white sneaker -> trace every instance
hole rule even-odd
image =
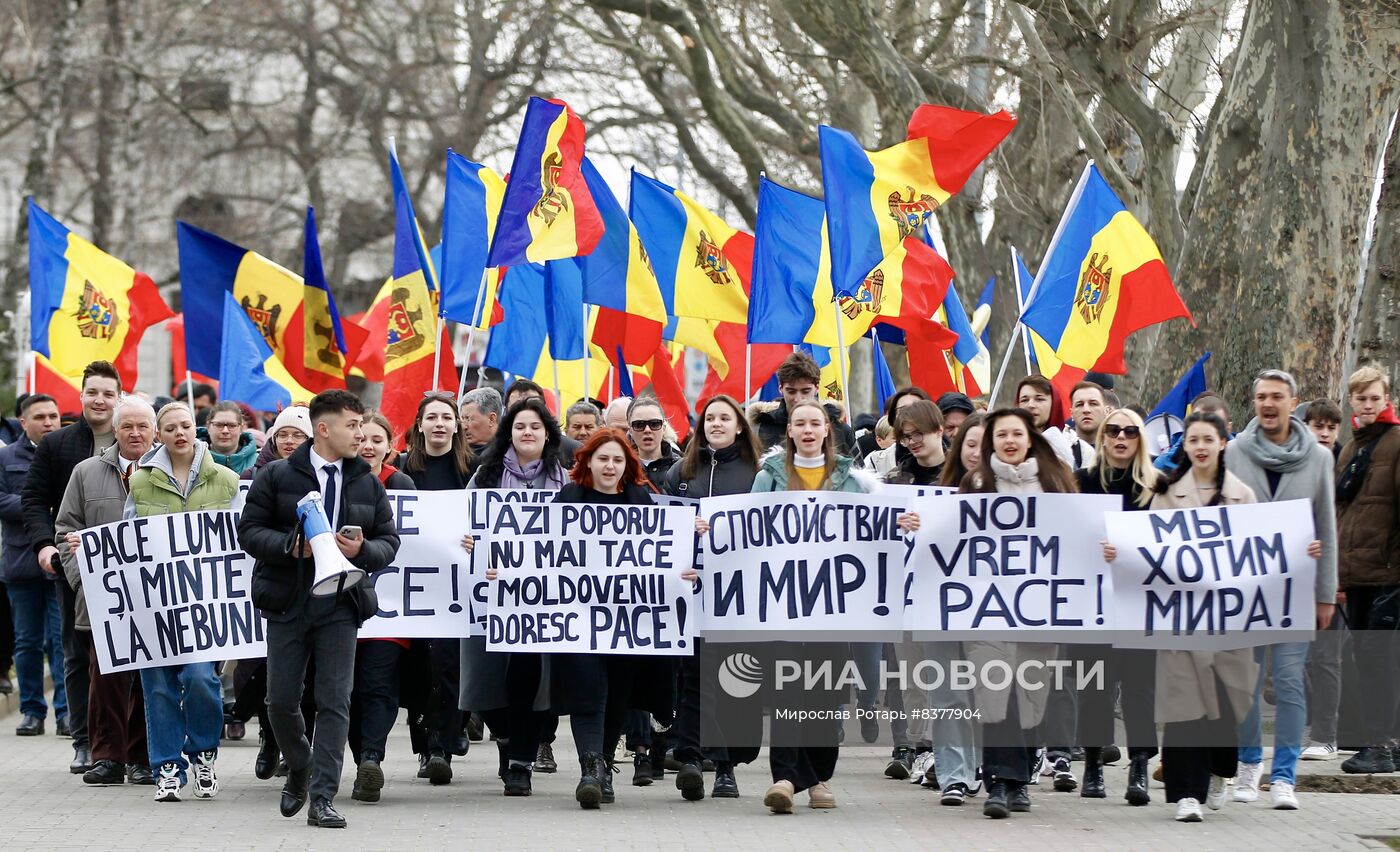
[[[913,761],[910,778],[910,784],[921,784],[924,780],[924,776],[927,769],[932,765],[933,759],[932,752],[924,752],[917,755]]]
[[[1212,810],[1220,810],[1224,804],[1230,791],[1231,783],[1230,779],[1219,776],[1212,775],[1205,805]]]
[[[157,788],[153,799],[158,802],[181,802],[180,792],[182,784],[178,765],[174,763],[165,763],[160,766],[157,778]]]
[[[1261,776],[1261,764],[1257,763],[1251,764],[1240,763],[1238,768],[1233,797],[1234,802],[1247,803],[1257,801],[1259,797],[1258,787]]]
[[[1046,776],[1053,775],[1054,770],[1052,765],[1048,760],[1047,753],[1044,748],[1039,748],[1033,761],[1034,768],[1030,775],[1029,784],[1034,785],[1039,785],[1041,776]]]
[[[1303,750],[1301,754],[1301,760],[1333,760],[1339,758],[1339,753],[1337,747],[1333,744],[1322,744],[1318,745],[1313,745]]]
[[[1300,807],[1295,793],[1293,784],[1281,781],[1272,781],[1270,788],[1273,809],[1280,810],[1296,810]]]
[[[1181,822],[1202,822],[1202,813],[1199,801],[1193,798],[1187,797],[1179,800],[1175,820]]]
[[[197,754],[192,764],[194,783],[194,797],[199,798],[213,798],[219,792],[219,786],[215,771],[216,752],[212,751],[206,751]]]

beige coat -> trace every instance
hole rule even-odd
[[[1011,689],[1016,689],[1019,719],[1022,728],[1032,728],[1042,721],[1051,690],[1050,670],[1043,667],[1027,668],[1021,685],[1013,678],[1008,688],[992,689],[979,676],[974,687],[975,706],[981,713],[981,720],[985,725],[1006,720]],[[1055,643],[1015,642],[1000,640],[972,640],[964,642],[964,654],[977,672],[982,672],[987,664],[994,661],[1005,662],[1014,673],[1023,662],[1038,661],[1044,663],[1061,657],[1061,646]],[[1029,460],[1013,468],[994,457],[990,463],[996,477],[996,492],[1004,494],[1033,494],[1044,493],[1038,479],[1038,466],[1034,460]]]
[[[1235,720],[1243,719],[1251,707],[1259,672],[1252,647],[1225,651],[1159,651],[1157,657],[1155,702],[1157,722],[1162,723],[1190,721],[1203,718],[1218,719],[1221,715],[1215,681],[1218,676],[1233,709]],[[1205,506],[1192,474],[1189,473],[1165,492],[1154,497],[1149,508],[1153,510],[1195,508]],[[1233,505],[1257,502],[1254,492],[1227,470],[1222,489],[1222,504]]]

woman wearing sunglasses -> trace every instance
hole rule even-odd
[[[1121,689],[1124,722],[1127,733],[1130,772],[1125,798],[1130,805],[1141,806],[1149,803],[1147,762],[1158,752],[1154,716],[1155,652],[1151,650],[1118,648],[1105,644],[1077,646],[1076,652],[1089,663],[1102,662],[1105,676],[1100,688],[1080,692],[1077,741],[1085,745],[1085,770],[1080,795],[1086,798],[1106,798],[1102,747],[1114,742],[1114,695]],[[1093,464],[1076,472],[1080,493],[1120,496],[1124,511],[1144,510],[1150,504],[1159,475],[1152,465],[1143,435],[1144,423],[1137,413],[1125,408],[1113,411],[1097,429]]]

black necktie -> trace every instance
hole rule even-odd
[[[326,481],[323,491],[323,501],[326,511],[328,521],[333,531],[337,505],[336,474],[336,468],[334,464],[327,464],[322,467],[326,475]]]

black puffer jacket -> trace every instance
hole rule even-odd
[[[674,445],[667,441],[661,441],[662,453],[659,458],[651,461],[642,461],[643,472],[656,491],[660,492],[664,491],[664,481],[671,468],[678,462],[680,455]]]
[[[253,481],[237,527],[242,548],[255,559],[251,598],[269,621],[290,622],[300,617],[309,597],[314,571],[313,560],[294,555],[294,534],[298,529],[297,501],[321,487],[310,460],[311,441],[296,449],[288,459],[270,462]],[[396,555],[400,541],[384,487],[364,460],[357,457],[342,461],[342,486],[338,490],[337,526],[354,525],[362,528],[364,540],[359,554],[350,562],[370,574],[387,566]],[[354,596],[360,621],[374,614],[376,606],[372,583],[364,581],[345,593]]]
[[[695,476],[689,479],[682,479],[683,460],[678,460],[665,475],[662,491],[670,495],[689,498],[700,498],[750,493],[757,469],[744,460],[736,444],[717,451],[706,448],[700,448],[701,462]]]
[[[788,413],[785,402],[780,401],[775,408],[759,413],[755,418],[757,433],[764,451],[783,444],[788,425]],[[853,431],[843,420],[844,412],[840,405],[827,401],[823,406],[829,415],[835,434],[837,452],[858,462],[861,457]]]
[[[93,456],[94,434],[84,418],[43,437],[38,443],[21,494],[21,508],[24,528],[31,547],[36,553],[55,542],[54,521],[74,468],[81,462]]]

